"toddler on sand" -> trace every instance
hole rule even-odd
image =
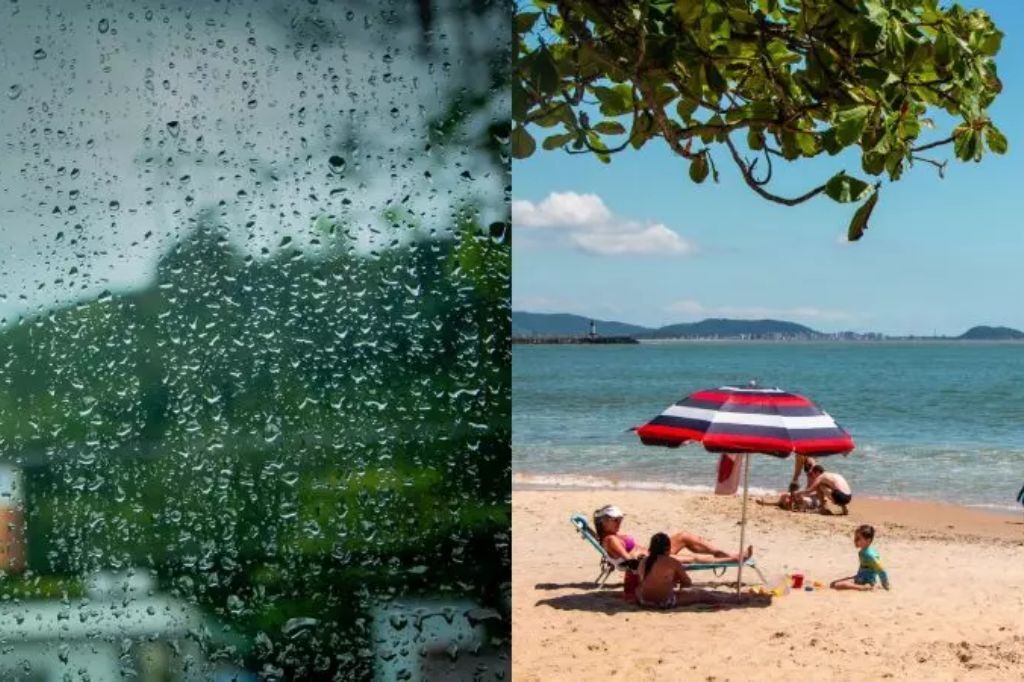
[[[855,575],[833,581],[830,586],[834,589],[841,590],[873,590],[876,583],[880,581],[882,586],[888,591],[890,586],[887,574],[881,562],[877,551],[872,545],[876,530],[871,525],[862,525],[854,532],[854,544],[859,550],[859,569]]]

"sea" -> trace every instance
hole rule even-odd
[[[1024,483],[1024,343],[919,341],[840,342],[668,341],[623,345],[515,345],[513,349],[512,463],[515,486],[619,487],[707,491],[713,488],[718,457],[696,444],[676,449],[644,446],[629,429],[642,424],[685,395],[700,389],[753,382],[763,387],[777,387],[806,396],[828,413],[853,436],[857,448],[849,455],[824,458],[821,464],[846,476],[856,494],[895,498],[916,498],[998,510],[1022,509],[1016,498]],[[767,495],[787,488],[794,461],[756,454],[751,461],[751,491]]]

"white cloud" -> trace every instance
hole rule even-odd
[[[753,306],[705,306],[699,302],[691,299],[683,299],[664,306],[667,312],[680,313],[693,317],[719,317],[749,319],[763,319],[767,318],[784,319],[799,319],[836,322],[853,320],[859,317],[846,311],[825,309],[811,306],[779,307]]]
[[[538,203],[525,200],[513,200],[512,205],[513,224],[518,227],[532,228],[540,232],[546,230],[558,230],[566,235],[570,244],[585,252],[604,256],[631,255],[687,255],[696,251],[694,245],[663,224],[632,220],[614,215],[597,194],[578,194],[574,192],[554,192]]]
[[[512,202],[512,214],[514,223],[524,227],[588,227],[608,225],[613,219],[612,214],[596,194],[579,194],[572,192],[554,192],[537,204],[524,200],[516,200]]]
[[[584,251],[604,255],[649,254],[671,254],[684,255],[690,253],[694,250],[691,244],[683,240],[675,233],[662,224],[652,224],[635,230],[618,232],[604,231],[576,232],[571,235],[572,241]]]

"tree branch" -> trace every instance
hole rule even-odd
[[[954,136],[950,136],[941,140],[919,146],[911,148],[911,152],[919,152],[924,151],[954,142]]]
[[[911,157],[912,162],[917,161],[923,162],[934,166],[937,168],[939,177],[944,179],[944,171],[948,161],[944,161],[940,162],[936,160],[925,157],[913,155]]]
[[[725,143],[728,147],[735,162],[739,168],[746,183],[761,197],[773,202],[788,206],[794,206],[805,202],[826,190],[823,184],[795,198],[788,198],[779,196],[765,190],[752,175],[750,167],[743,161],[731,139],[726,136]]]

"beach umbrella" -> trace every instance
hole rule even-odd
[[[744,460],[740,555],[744,553],[747,504],[749,481],[750,454],[761,453],[784,458],[792,454],[820,456],[849,453],[855,446],[851,436],[826,413],[805,397],[776,388],[763,388],[752,382],[745,387],[725,386],[696,392],[671,405],[649,422],[633,429],[645,445],[676,447],[689,442],[700,442],[708,452],[742,455]],[[737,592],[741,584],[743,565],[740,561]]]

